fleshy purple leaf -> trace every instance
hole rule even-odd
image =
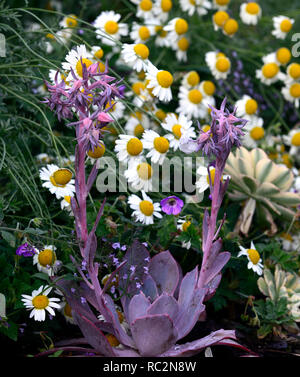
[[[179,308],[176,299],[172,296],[171,296],[166,293],[164,293],[156,299],[147,310],[147,314],[149,315],[154,314],[168,314],[170,318],[171,318],[173,322],[177,316]]]
[[[140,294],[134,296],[131,300],[129,305],[128,316],[128,320],[129,324],[132,324],[137,318],[145,316],[147,314],[147,310],[150,306],[150,302],[145,296],[143,292],[138,293]]]

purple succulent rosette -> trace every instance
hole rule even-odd
[[[181,199],[176,196],[169,196],[169,197],[162,199],[160,203],[163,212],[164,212],[169,215],[178,215],[181,211],[184,205],[184,203]]]

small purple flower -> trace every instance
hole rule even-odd
[[[162,209],[162,211],[169,215],[178,215],[181,211],[182,207],[184,206],[184,202],[179,198],[175,196],[170,196],[166,198],[165,198],[160,202]]]
[[[30,257],[37,253],[36,252],[34,248],[35,247],[33,247],[27,243],[25,243],[23,244],[17,248],[16,253],[16,254],[20,256],[29,257]]]
[[[86,299],[83,297],[79,298],[81,299],[81,303],[84,304],[86,303]]]
[[[118,248],[119,250],[120,246],[120,243],[118,242],[114,243],[113,242],[112,247],[113,249],[117,249]]]

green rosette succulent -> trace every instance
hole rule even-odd
[[[278,217],[284,220],[291,221],[296,213],[296,208],[300,203],[300,195],[288,191],[293,183],[293,173],[286,167],[273,162],[262,149],[256,148],[249,151],[246,148],[242,147],[235,152],[229,155],[225,169],[225,173],[230,175],[231,179],[230,185],[231,191],[229,195],[232,200],[243,203],[243,209],[236,224],[235,231],[240,232],[247,236],[255,213],[261,225],[268,223],[270,228],[270,234],[274,234],[278,231],[273,217]]]

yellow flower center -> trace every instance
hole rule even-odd
[[[191,222],[189,221],[187,221],[182,224],[182,229],[183,231],[187,231],[187,230],[191,224]]]
[[[134,114],[134,115],[137,119],[141,121],[142,119],[142,113],[140,111],[136,111]]]
[[[144,162],[137,165],[137,172],[139,177],[143,180],[148,180],[152,177],[153,171],[152,166],[147,163]]]
[[[69,183],[72,177],[72,173],[70,170],[62,168],[54,172],[52,176],[50,178],[51,183],[55,186],[58,187],[65,187],[65,185]]]
[[[149,50],[147,46],[143,44],[137,44],[134,46],[134,50],[137,55],[141,58],[143,59],[147,59],[149,55]]]
[[[263,66],[262,71],[263,75],[267,78],[272,78],[278,74],[279,70],[279,68],[277,64],[275,63],[268,63]]]
[[[216,0],[216,4],[222,6],[226,5],[231,1],[229,0]]]
[[[290,92],[291,96],[295,98],[299,98],[300,96],[300,84],[298,83],[294,83],[290,88]]]
[[[300,147],[300,132],[295,133],[292,137],[291,142],[291,144],[294,146]]]
[[[140,3],[140,8],[144,11],[149,11],[151,10],[153,5],[151,0],[142,0]]]
[[[204,125],[202,128],[203,131],[206,132],[210,130],[210,125]]]
[[[67,302],[64,307],[64,314],[68,317],[72,317],[72,311],[71,307]]]
[[[194,86],[198,85],[200,81],[200,77],[198,73],[196,71],[192,71],[188,74],[187,79],[187,81],[190,86]]]
[[[211,81],[204,81],[203,84],[203,89],[206,95],[211,96],[214,94],[216,88],[215,87],[214,83]]]
[[[137,124],[135,127],[134,131],[134,135],[137,137],[141,137],[144,131],[144,127],[140,124]]]
[[[83,65],[85,65],[87,69],[90,65],[92,65],[93,64],[91,60],[84,58],[80,59],[79,59],[76,65],[76,70],[77,74],[81,77],[83,76]],[[81,62],[82,59],[82,64]]]
[[[295,80],[299,79],[300,77],[300,64],[296,63],[292,63],[289,67],[288,72],[291,77]]]
[[[272,160],[276,160],[278,157],[278,153],[277,152],[273,153],[272,152],[268,154],[269,158]]]
[[[213,185],[214,185],[215,173],[215,168],[211,168],[213,169],[210,169],[210,176],[212,184]],[[209,175],[207,175],[207,183],[210,184]]]
[[[101,143],[101,146],[96,146],[94,149],[94,151],[91,149],[87,152],[88,156],[94,159],[96,159],[100,158],[104,155],[105,151],[105,147],[103,143]]]
[[[247,251],[250,261],[255,265],[259,262],[260,258],[260,256],[257,250],[253,249],[248,249]]]
[[[132,88],[133,92],[137,95],[140,95],[141,91],[144,90],[145,90],[145,85],[141,82],[137,81],[139,82],[136,82],[132,84]]]
[[[35,296],[32,300],[32,305],[33,305],[35,309],[44,309],[48,306],[49,302],[49,300],[47,296],[45,295],[37,295],[39,296]]]
[[[288,153],[285,153],[281,155],[283,164],[285,164],[288,168],[292,168],[292,166],[293,166]]]
[[[72,28],[77,26],[78,23],[76,19],[76,16],[72,15],[71,15],[66,18],[66,22],[67,26]]]
[[[226,34],[231,35],[235,34],[238,31],[239,27],[238,23],[235,19],[231,18],[227,20],[224,25],[224,30]]]
[[[280,27],[281,31],[287,33],[291,30],[292,26],[292,22],[288,19],[286,19],[281,22]]]
[[[196,89],[193,89],[189,91],[188,96],[189,101],[193,103],[194,104],[199,104],[202,100],[202,95],[200,91]]]
[[[52,39],[55,39],[55,36],[51,33],[47,33],[46,36],[46,38],[54,40]]]
[[[277,50],[276,54],[278,61],[282,64],[287,64],[291,59],[291,53],[289,49],[287,48],[281,48]]]
[[[189,0],[190,4],[195,5],[196,4],[196,0]]]
[[[117,347],[120,343],[117,338],[113,335],[112,334],[108,334],[104,336],[107,338],[107,339],[109,343],[112,347]]]
[[[48,266],[46,265],[52,266],[56,259],[55,253],[50,249],[45,249],[39,253],[38,256],[38,260],[41,266],[42,265],[44,267]]]
[[[100,59],[103,57],[104,53],[103,49],[101,48],[97,50],[94,54],[95,58]]]
[[[229,18],[229,16],[227,12],[223,11],[217,11],[213,16],[213,18],[214,22],[217,26],[222,27]]]
[[[146,200],[142,200],[139,205],[140,209],[143,214],[147,216],[151,216],[152,215],[154,211],[154,207],[152,203],[150,201]]]
[[[156,137],[154,140],[154,147],[158,152],[162,153],[162,154],[167,152],[169,148],[169,140],[164,137]]]
[[[172,8],[173,5],[171,0],[161,0],[161,9],[165,12],[169,12]]]
[[[71,196],[64,196],[64,200],[68,202],[70,205],[71,203]]]
[[[252,15],[257,15],[259,13],[260,9],[260,8],[258,4],[254,2],[251,2],[247,4],[246,8],[246,12]]]
[[[159,85],[164,88],[168,88],[172,85],[173,81],[173,77],[171,73],[167,71],[159,71],[156,77]]]
[[[176,139],[180,139],[182,135],[181,130],[181,125],[177,124],[176,124],[172,127],[172,131]]]
[[[150,38],[150,32],[149,28],[145,26],[141,26],[139,29],[138,33],[140,38],[143,40],[146,40]]]
[[[216,69],[220,72],[227,72],[229,70],[230,66],[230,62],[228,58],[223,56],[221,56],[217,59],[216,64]]]
[[[141,141],[137,138],[132,138],[128,141],[127,146],[127,150],[128,154],[132,156],[136,156],[140,154],[141,153],[143,149],[143,145]]]
[[[188,42],[187,38],[183,37],[182,38],[178,40],[177,44],[179,49],[182,51],[186,51],[188,49],[189,45],[189,40]]]
[[[163,121],[165,119],[166,115],[166,114],[162,109],[158,109],[155,113],[155,116],[161,121]]]
[[[144,80],[146,76],[146,73],[143,71],[139,72],[137,75],[139,80]]]
[[[261,127],[257,127],[259,126],[255,127],[250,131],[250,134],[251,138],[255,140],[259,140],[263,138],[265,133],[264,129]]]
[[[120,324],[121,323],[124,321],[124,317],[123,313],[118,310],[116,310]]]
[[[102,73],[105,72],[106,67],[104,63],[103,62],[99,62],[99,66],[97,67],[99,67],[99,71]]]
[[[248,99],[245,105],[245,110],[247,114],[251,115],[255,113],[257,111],[258,107],[257,101],[253,99],[249,99],[249,101]]]
[[[178,35],[180,35],[186,33],[188,30],[188,25],[187,21],[181,18],[179,18],[175,23],[175,30]]]
[[[118,32],[119,26],[117,22],[110,20],[105,23],[104,28],[106,32],[106,33],[110,34],[114,34]]]
[[[292,236],[288,233],[283,233],[281,234],[281,238],[282,238],[291,242],[293,241],[293,240]]]

